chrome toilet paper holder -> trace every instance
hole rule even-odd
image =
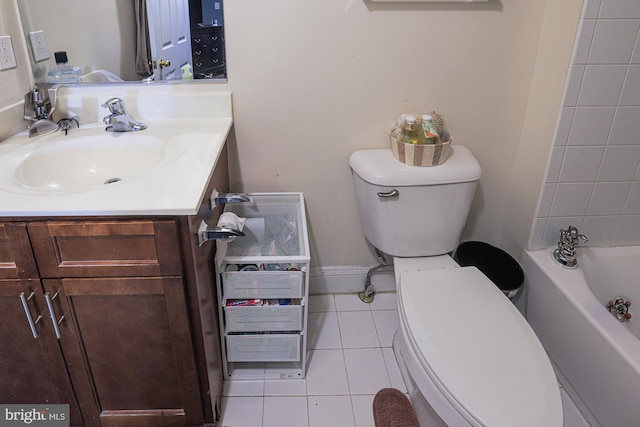
[[[209,227],[203,219],[199,225],[197,232],[198,240],[198,245],[201,246],[208,241],[222,239],[226,239],[234,237],[244,236],[246,234],[239,230],[230,227],[220,226],[213,227]]]
[[[211,227],[202,219],[197,230],[198,245],[201,246],[208,241],[222,239],[227,239],[244,236],[245,234],[239,229],[224,225],[218,225],[214,227]],[[220,193],[215,189],[213,189],[210,199],[211,207],[212,211],[216,206],[232,203],[251,203],[252,199],[248,194],[242,193]]]

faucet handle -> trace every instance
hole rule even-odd
[[[114,97],[106,101],[102,106],[104,108],[108,108],[111,114],[120,115],[128,115],[127,109],[125,103],[123,99],[118,97]]]
[[[38,88],[35,88],[28,92],[26,96],[28,96],[31,103],[35,105],[40,104],[46,102],[46,95],[42,90]]]
[[[574,245],[578,245],[580,242],[582,239],[585,243],[588,242],[588,238],[584,235],[579,233],[579,230],[573,226],[569,226],[568,230],[560,230],[560,236],[561,242],[568,242]]]

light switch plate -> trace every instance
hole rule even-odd
[[[6,69],[16,68],[17,65],[12,45],[10,36],[0,36],[0,70],[8,70]]]
[[[50,56],[45,36],[44,31],[40,30],[41,31],[34,31],[29,33],[30,40],[34,61],[38,62],[49,59]]]

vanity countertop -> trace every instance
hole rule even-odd
[[[127,103],[132,116],[148,125],[148,129],[134,133],[141,134],[167,136],[166,150],[171,152],[171,159],[158,165],[131,179],[109,184],[77,189],[36,189],[16,184],[16,165],[26,158],[24,147],[33,143],[46,149],[48,135],[26,139],[26,131],[0,143],[0,163],[5,162],[0,169],[0,217],[48,216],[115,216],[160,215],[193,215],[197,213],[207,185],[222,152],[233,123],[231,111],[231,94],[214,94],[212,99],[221,100],[228,105],[216,110],[219,114],[200,114],[185,114],[181,118],[170,112],[170,106],[175,104],[175,96],[164,97],[154,93],[151,100],[143,96],[136,100],[137,93],[128,95]],[[111,131],[105,133],[103,124],[93,123],[69,131],[69,137],[80,130],[94,128],[96,135],[111,135]],[[98,104],[110,96],[99,91],[93,104]],[[67,106],[74,105],[63,100],[61,104],[74,116],[80,116]],[[200,106],[206,96],[201,93],[195,105]],[[154,106],[152,111],[146,112],[149,108],[150,102]],[[6,161],[15,153],[15,160]],[[168,107],[163,107],[164,98]],[[58,141],[66,137],[57,136]]]

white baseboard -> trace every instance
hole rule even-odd
[[[312,268],[309,275],[310,285],[309,294],[355,293],[363,291],[365,282],[369,267],[351,266],[337,266],[333,267],[322,267]],[[375,291],[383,292],[396,291],[395,280],[393,273],[393,269],[389,268],[384,271],[376,272],[372,277],[372,282]]]

